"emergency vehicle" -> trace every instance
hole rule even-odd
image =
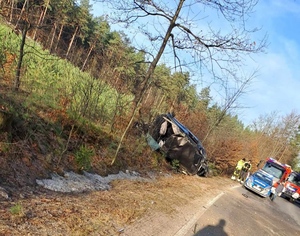
[[[271,158],[267,158],[265,162],[262,162],[258,165],[263,167],[260,168],[260,169],[265,172],[273,176],[273,187],[277,187],[278,183],[286,181],[287,179],[290,175],[292,171],[291,166],[286,164],[283,164],[276,160],[276,159],[269,157]]]
[[[261,170],[258,170],[250,176],[248,177],[244,183],[244,187],[258,194],[263,197],[267,197],[270,196],[271,191],[273,184],[273,176]]]
[[[299,199],[300,201],[299,195],[300,197],[300,173],[296,172],[293,171],[289,176],[285,184],[285,190],[282,194],[282,197],[288,198],[290,201],[294,201]]]

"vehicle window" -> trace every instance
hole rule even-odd
[[[280,167],[270,164],[272,163],[267,163],[263,168],[264,171],[270,174],[276,178],[281,179],[281,177],[282,177],[284,173],[284,169],[281,169]]]
[[[300,176],[295,175],[291,175],[289,178],[289,182],[290,182],[298,186],[300,186]]]

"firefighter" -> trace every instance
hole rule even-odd
[[[235,168],[235,170],[231,178],[233,180],[237,179],[238,181],[240,180],[240,176],[242,168],[246,160],[245,158],[241,158],[243,159],[239,160]]]
[[[246,160],[243,166],[241,171],[240,178],[241,184],[243,184],[243,183],[248,176],[252,166],[251,161],[252,160],[248,160],[247,162]],[[239,182],[239,179],[238,180]]]

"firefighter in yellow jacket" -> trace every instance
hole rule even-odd
[[[246,180],[250,173],[250,171],[252,167],[251,160],[248,160],[247,162],[246,160],[243,166],[240,174],[240,178],[241,184],[243,184],[245,180]],[[239,179],[238,180],[239,182]]]
[[[245,158],[241,158],[243,159],[239,160],[235,168],[235,170],[231,178],[233,180],[237,179],[238,181],[240,178],[240,174],[246,160]]]

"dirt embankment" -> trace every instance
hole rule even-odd
[[[40,187],[32,188],[24,188],[13,193],[10,199],[0,198],[0,235],[129,235],[173,235],[202,208],[211,200],[223,191],[236,183],[227,178],[203,178],[196,176],[187,176],[179,174],[157,176],[146,181],[134,180],[116,180],[111,183],[112,187],[110,191],[98,191],[76,194],[57,193]]]

